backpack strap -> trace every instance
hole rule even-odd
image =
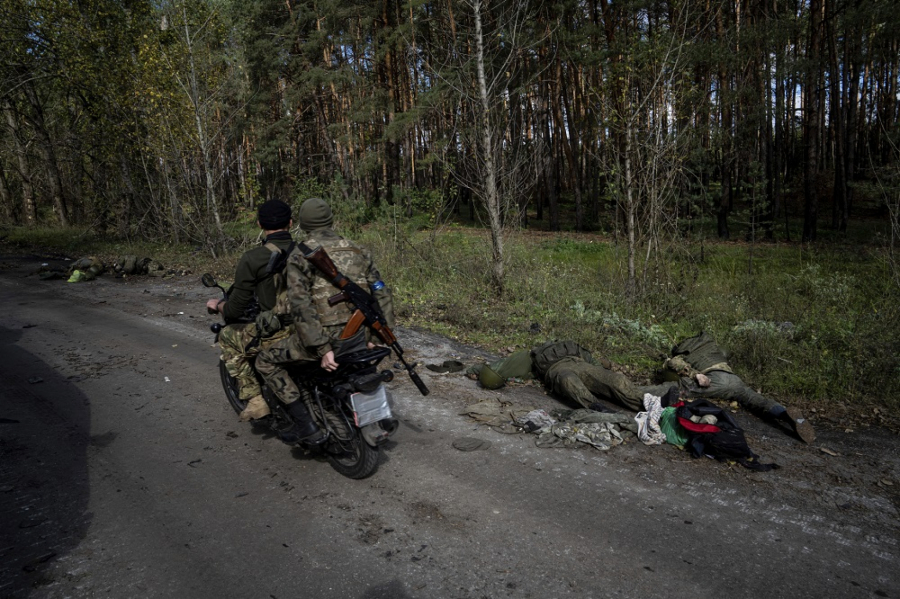
[[[292,241],[286,250],[283,250],[270,241],[263,245],[272,252],[265,271],[269,274],[279,273],[283,271],[286,264],[287,258],[291,253],[296,246],[297,248],[297,243]]]

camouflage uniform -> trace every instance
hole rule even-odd
[[[260,341],[252,347],[248,347],[258,335],[255,323],[234,323],[223,328],[219,336],[219,342],[221,357],[229,374],[235,378],[239,389],[240,400],[248,400],[261,394],[260,386],[253,369],[252,360],[262,347],[285,338],[291,333],[290,327]],[[272,251],[261,245],[244,253],[240,259],[236,268],[235,280],[230,290],[229,297],[223,308],[223,315],[226,321],[235,320],[243,316],[245,310],[255,296],[259,303],[261,311],[270,310],[276,305],[276,291],[272,276],[266,271]],[[288,231],[272,233],[263,243],[271,242],[284,251],[289,248],[292,239]]]
[[[257,337],[257,328],[255,323],[230,324],[222,329],[219,336],[219,344],[221,352],[221,357],[229,374],[236,379],[239,391],[239,399],[246,401],[261,394],[260,385],[251,362],[261,349],[286,338],[293,333],[293,326],[288,327],[267,338],[261,338],[259,342],[248,348]]]
[[[338,289],[304,257],[298,248],[290,255],[286,267],[288,291],[296,334],[267,345],[257,356],[256,368],[279,399],[288,405],[301,398],[299,391],[284,369],[288,364],[300,361],[318,361],[331,350],[337,355],[365,347],[369,332],[364,328],[351,338],[343,341],[338,338],[355,310],[347,301],[333,306],[328,305],[328,298],[338,293]],[[389,327],[395,326],[391,291],[385,287],[368,251],[339,235],[329,228],[320,228],[311,232],[305,243],[311,250],[321,246],[331,258],[338,271],[364,289],[368,288],[378,303]]]
[[[73,263],[69,268],[70,277],[68,282],[74,282],[91,281],[101,274],[105,271],[105,266],[100,259],[92,256],[93,257],[82,258]]]

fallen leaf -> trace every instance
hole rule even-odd
[[[839,456],[839,454],[829,449],[824,447],[820,447],[820,451],[829,455],[837,457]]]
[[[881,483],[887,486],[892,486],[893,484],[890,480],[886,479],[881,479]]]

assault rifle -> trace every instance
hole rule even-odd
[[[315,266],[341,292],[327,299],[330,306],[347,301],[356,309],[341,334],[341,340],[351,337],[364,325],[372,329],[384,343],[392,349],[408,372],[411,379],[423,396],[428,395],[430,391],[414,370],[414,366],[407,363],[403,356],[403,350],[394,334],[388,326],[377,302],[368,292],[339,272],[330,257],[321,246],[313,250],[301,243],[299,247],[305,259]]]

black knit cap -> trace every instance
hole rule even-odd
[[[258,220],[261,227],[265,230],[275,230],[284,229],[288,227],[292,218],[291,207],[281,200],[269,200],[262,204],[258,209]]]

